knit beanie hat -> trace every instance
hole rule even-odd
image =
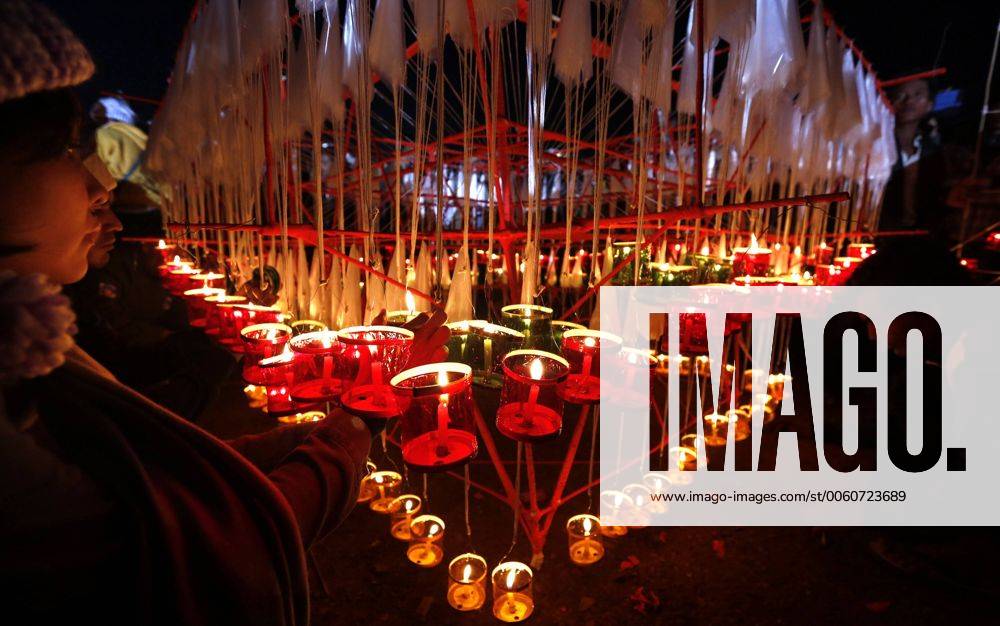
[[[85,81],[94,74],[94,64],[87,50],[71,31],[45,6],[32,0],[0,0],[0,50],[0,103],[19,98],[31,93],[76,85]]]

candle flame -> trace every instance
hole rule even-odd
[[[509,589],[513,589],[515,581],[517,571],[512,568],[508,570],[505,582],[505,586]]]
[[[755,234],[751,234],[751,238],[750,243],[749,250],[759,250],[758,241]]]
[[[444,388],[450,383],[447,371],[440,369],[437,374],[437,382],[438,386]]]
[[[175,255],[174,259],[173,260],[173,264],[177,265],[180,264],[181,261],[179,255]]]
[[[158,242],[158,246],[156,246],[160,249],[164,249],[166,248],[166,244],[165,240],[161,239]]]
[[[432,536],[438,533],[439,527],[437,524],[431,524],[431,525],[428,530],[428,536]]]
[[[543,370],[543,364],[539,358],[535,358],[532,362],[530,366],[530,374],[531,378],[535,380],[539,380],[542,378]]]
[[[589,536],[591,532],[592,528],[592,520],[588,517],[583,519],[583,526],[584,536]]]
[[[379,474],[376,474],[373,478],[373,479],[376,483],[381,484],[383,481],[383,476]]]
[[[700,252],[702,256],[707,256],[710,254],[710,250],[708,245],[706,244],[704,245],[703,245]]]
[[[415,309],[415,301],[413,295],[408,289],[405,293],[405,301],[408,312],[412,314]]]
[[[406,500],[404,505],[407,512],[411,510],[413,506],[413,502],[410,500]]]
[[[463,582],[469,582],[471,578],[471,564],[466,564],[463,570],[462,579]]]
[[[596,343],[593,337],[586,337],[584,340],[584,345],[589,348],[595,347]]]

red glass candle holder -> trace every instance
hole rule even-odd
[[[406,370],[395,376],[391,382],[400,414],[402,452],[404,462],[413,469],[425,471],[441,471],[462,464],[475,456],[478,449],[473,415],[472,370],[468,365],[453,362],[429,364]]]
[[[164,239],[160,239],[154,248],[160,256],[165,264],[175,255],[175,246],[168,244]]]
[[[243,367],[243,377],[246,382],[257,385],[265,385],[260,368],[261,361],[281,354],[291,337],[291,329],[287,325],[276,323],[264,323],[245,327],[240,333],[244,348]]]
[[[292,399],[290,393],[294,381],[295,371],[295,354],[289,351],[261,360],[255,369],[255,375],[259,377],[260,382],[266,389],[266,412],[270,415],[278,416],[291,414],[302,410]]]
[[[197,287],[202,287],[225,288],[225,274],[210,271],[195,274],[189,277],[189,280]]]
[[[563,400],[558,388],[565,382],[570,370],[569,363],[560,356],[543,351],[526,349],[511,351],[502,361],[504,380],[496,422],[498,430],[507,437],[518,441],[529,442],[547,439],[558,435],[562,426]]]
[[[388,326],[357,326],[340,330],[337,337],[344,345],[345,380],[351,381],[341,397],[341,403],[345,410],[364,418],[388,419],[398,413],[394,395],[388,381],[403,369],[409,356],[414,333],[406,329]]]
[[[733,250],[733,276],[765,276],[769,273],[772,255],[772,250],[765,248],[760,248],[751,247],[747,248],[738,248]]]
[[[196,286],[190,281],[190,277],[201,273],[200,269],[189,266],[183,266],[178,268],[169,270],[167,276],[166,287],[169,292],[174,295],[181,295],[185,291]]]
[[[854,259],[863,260],[875,253],[876,249],[874,243],[852,243],[848,245],[847,256]]]
[[[817,265],[815,269],[814,283],[818,285],[838,285],[841,281],[841,275],[844,269],[836,265],[827,264],[823,265]]]
[[[216,296],[209,296],[203,299],[207,306],[207,310],[205,326],[205,333],[212,336],[217,336],[221,337],[223,333],[224,317],[223,313],[227,307],[230,308],[235,305],[246,303],[247,299],[243,296],[221,294]]]
[[[828,265],[832,263],[834,251],[833,247],[829,246],[824,242],[821,242],[813,251],[812,260],[814,265],[818,266],[821,265]]]
[[[179,255],[174,255],[173,259],[164,261],[162,265],[158,266],[158,271],[162,280],[167,281],[171,271],[184,268],[188,268],[192,266],[192,262],[188,261],[182,260]]]
[[[203,328],[207,325],[207,316],[210,309],[215,307],[211,303],[206,302],[206,298],[222,295],[225,293],[224,289],[209,287],[201,287],[187,290],[183,294],[187,307],[188,322],[192,327]]]
[[[849,257],[836,257],[833,264],[840,268],[838,284],[844,284],[850,277],[860,264],[863,261]]]
[[[246,327],[262,323],[281,323],[284,317],[280,309],[248,303],[234,306],[231,315],[230,341],[226,342],[234,352],[241,353],[245,348],[240,336],[241,331]]]
[[[610,333],[586,329],[570,329],[563,334],[562,345],[562,352],[570,367],[570,373],[565,384],[562,388],[563,396],[566,401],[577,404],[596,404],[600,399],[600,354],[601,350],[617,352],[622,343],[622,339]]]
[[[313,403],[336,401],[343,392],[345,383],[344,364],[344,356],[345,344],[339,341],[336,331],[325,330],[302,334],[292,338],[289,343],[291,349],[297,356],[296,363],[295,380],[291,390],[292,397],[296,402]]]

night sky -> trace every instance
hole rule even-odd
[[[938,81],[937,87],[953,86],[964,90],[964,120],[973,122],[981,105],[982,91],[995,29],[1000,11],[995,3],[966,0],[826,0],[837,21],[872,61],[880,77],[889,78],[931,68],[940,52],[940,65],[948,68],[948,75]],[[150,1],[146,0],[46,0],[81,38],[94,56],[98,70],[93,80],[80,92],[85,102],[90,102],[101,91],[119,91],[136,96],[158,99],[162,96],[175,54],[193,3],[185,0]],[[140,115],[151,116],[153,108],[136,105]]]

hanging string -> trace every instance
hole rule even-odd
[[[467,543],[468,543],[471,549],[472,543],[472,531],[470,519],[470,488],[471,484],[470,475],[470,468],[468,462],[464,467],[464,517]]]
[[[593,412],[589,457],[588,467],[587,490],[587,511],[591,512],[593,508],[592,494],[593,482],[598,425],[599,408],[595,406]]]
[[[521,466],[521,462],[523,450],[523,443],[518,441],[516,451],[515,479],[514,488],[514,496],[515,500],[512,504],[513,516],[513,527],[511,544],[503,557],[501,557],[500,562],[505,562],[513,550],[516,545],[518,537],[518,530],[520,507]]]

